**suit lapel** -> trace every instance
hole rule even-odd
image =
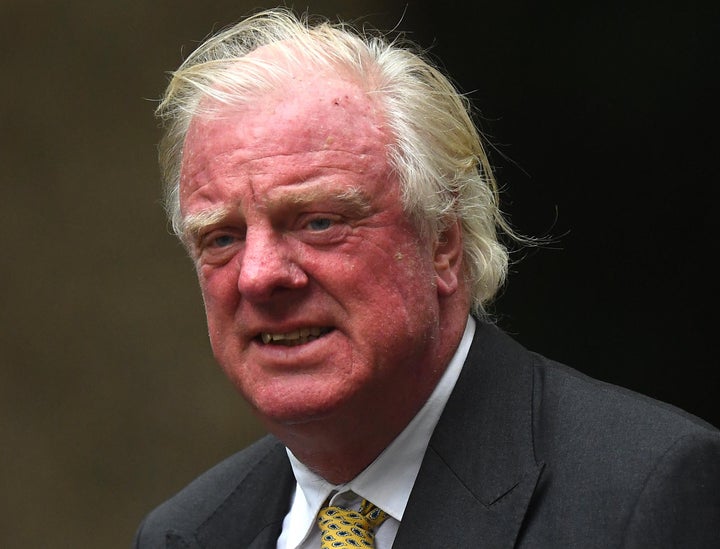
[[[215,512],[199,527],[195,537],[201,547],[240,547],[252,549],[268,549],[275,548],[281,529],[283,520],[289,508],[292,491],[295,485],[295,480],[283,445],[277,441],[269,451],[240,482],[235,490]]]
[[[461,375],[432,436],[394,544],[394,548],[415,547],[433,548],[462,547],[513,547],[542,468],[535,460],[532,439],[532,394],[533,386],[532,355],[493,326],[478,323],[474,340]]]

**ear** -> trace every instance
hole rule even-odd
[[[456,218],[440,235],[435,245],[434,258],[434,266],[436,274],[436,285],[439,296],[444,297],[452,295],[458,288],[462,269],[463,247],[461,220]]]

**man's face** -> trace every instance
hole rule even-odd
[[[225,373],[264,419],[283,424],[312,421],[369,408],[374,411],[417,407],[418,394],[427,397],[444,365],[437,363],[440,322],[433,244],[423,243],[403,212],[398,183],[387,162],[388,133],[376,105],[356,84],[328,74],[296,76],[281,90],[244,107],[223,106],[216,117],[193,120],[185,143],[181,182],[181,208],[204,299],[212,348]]]

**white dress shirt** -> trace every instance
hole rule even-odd
[[[316,516],[324,502],[330,497],[330,504],[358,510],[362,498],[367,499],[387,513],[389,517],[377,530],[375,539],[376,549],[390,549],[393,543],[432,433],[458,378],[470,347],[475,330],[475,321],[469,316],[460,344],[446,370],[429,398],[414,418],[398,436],[370,465],[351,481],[342,485],[333,485],[311,471],[296,458],[289,449],[287,451],[296,480],[296,485],[290,509],[284,520],[281,534],[277,544],[277,549],[318,549],[320,545],[320,531],[316,524]]]

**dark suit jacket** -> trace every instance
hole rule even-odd
[[[720,433],[710,425],[673,407],[598,381],[528,351],[492,326],[479,323],[466,364],[430,441],[395,542],[395,548],[594,548],[637,547],[720,548]],[[283,445],[272,437],[268,437],[221,463],[148,515],[137,534],[135,547],[274,548],[295,482]]]

